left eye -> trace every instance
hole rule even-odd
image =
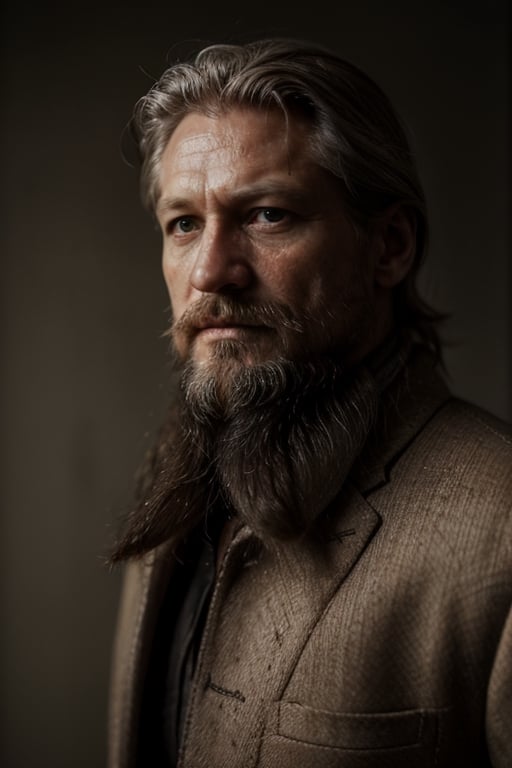
[[[263,223],[276,223],[282,221],[286,216],[286,211],[279,208],[269,207],[267,208],[262,208],[256,211],[254,218],[257,221]]]

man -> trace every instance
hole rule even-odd
[[[187,768],[449,766],[512,766],[512,662],[511,443],[504,426],[488,414],[451,396],[442,378],[438,315],[420,299],[414,282],[424,254],[427,232],[424,197],[404,130],[386,96],[364,73],[326,50],[294,41],[270,40],[239,46],[212,46],[200,52],[194,62],[172,65],[136,107],[133,124],[140,152],[143,195],[163,231],[163,270],[174,314],[170,336],[180,378],[175,403],[141,475],[138,502],[113,552],[113,562],[127,561],[113,664],[109,768],[172,766]]]

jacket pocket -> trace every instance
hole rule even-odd
[[[316,709],[293,702],[278,702],[263,739],[259,765],[263,768],[291,768],[299,765],[303,768],[383,768],[403,768],[435,766],[436,758],[439,710],[410,710],[380,713],[340,713]]]

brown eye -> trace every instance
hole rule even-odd
[[[259,215],[263,221],[270,223],[276,223],[282,220],[285,216],[285,211],[279,208],[270,207],[268,208],[264,208],[259,211]]]
[[[252,222],[261,225],[266,225],[277,224],[288,218],[290,216],[289,212],[281,208],[275,207],[263,207],[255,210],[252,216]]]

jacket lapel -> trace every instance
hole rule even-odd
[[[142,691],[152,646],[152,642],[160,607],[172,572],[174,562],[168,545],[163,545],[140,560],[132,561],[126,567],[120,603],[116,635],[114,641],[113,663],[111,672],[109,724],[109,754],[108,765],[114,768],[135,766],[137,727],[140,717],[139,710],[142,698]]]
[[[380,519],[355,488],[346,486],[335,503],[322,543],[297,542],[269,551],[263,550],[248,529],[244,527],[236,535],[227,551],[214,594],[204,635],[190,710],[192,714],[186,734],[182,765],[202,766],[207,743],[209,764],[237,766],[243,754],[243,768],[254,764],[267,710],[261,703],[279,699],[307,641],[340,585],[357,562],[380,524]],[[227,759],[226,750],[231,750],[231,757]]]

